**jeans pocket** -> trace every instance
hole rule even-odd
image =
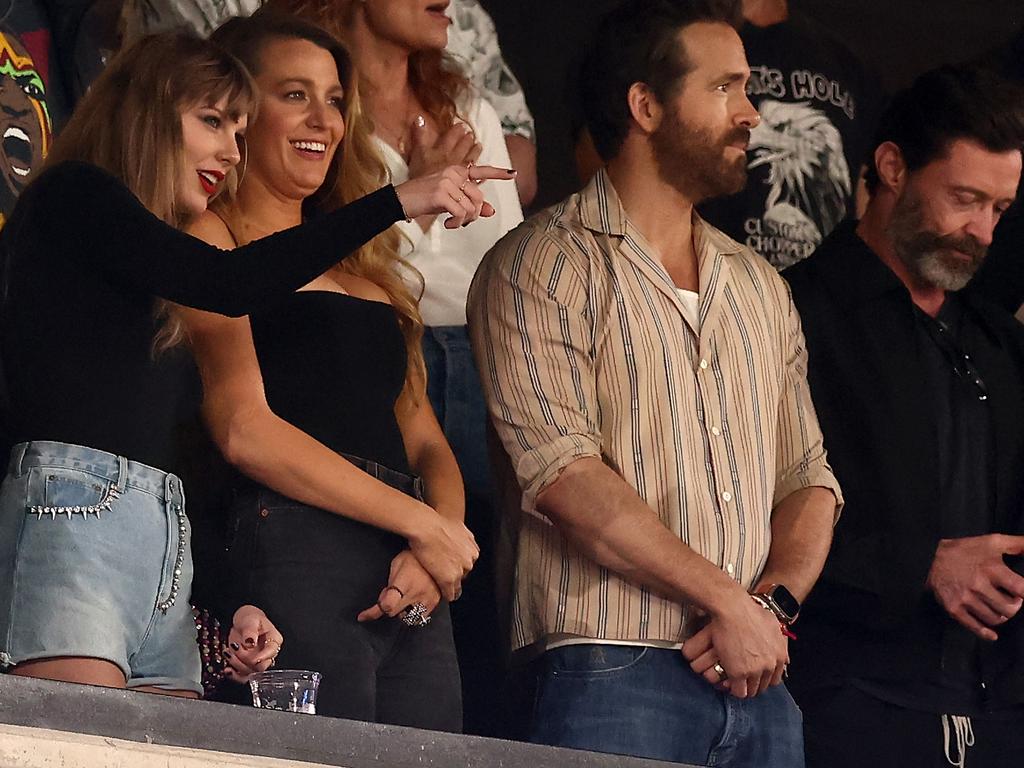
[[[60,508],[80,510],[86,508],[91,508],[101,503],[108,494],[110,483],[104,479],[83,471],[64,468],[47,467],[38,469],[37,482],[30,482],[28,507]],[[38,482],[40,476],[43,483]]]
[[[638,664],[644,659],[650,649],[646,647],[587,643],[560,647],[546,653],[548,669],[552,675],[558,677],[581,676],[600,676],[611,675],[626,671]]]

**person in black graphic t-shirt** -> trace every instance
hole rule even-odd
[[[854,212],[858,183],[882,99],[880,87],[866,72],[855,56],[823,29],[805,17],[791,13],[785,0],[764,1],[744,0],[743,10],[747,23],[740,31],[751,71],[746,93],[761,115],[761,123],[751,132],[747,187],[739,194],[702,205],[702,216],[736,240],[754,249],[780,270],[807,257],[838,223]]]

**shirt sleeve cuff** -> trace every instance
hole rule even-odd
[[[773,503],[773,508],[791,494],[801,489],[813,487],[821,487],[831,491],[836,499],[833,521],[833,526],[838,522],[844,503],[841,489],[831,470],[827,467],[822,467],[817,469],[803,472],[780,479],[776,485]]]
[[[579,459],[592,457],[600,458],[601,454],[599,444],[591,436],[577,434],[561,437],[526,454],[519,460],[516,473],[522,490],[522,510],[542,518],[547,519],[536,507],[537,497],[554,482],[565,468]]]

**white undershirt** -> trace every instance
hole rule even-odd
[[[694,329],[699,328],[699,293],[681,288],[677,288],[676,291],[679,299],[683,307],[684,314]]]

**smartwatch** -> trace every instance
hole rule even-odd
[[[780,623],[787,627],[797,620],[801,607],[799,602],[785,586],[778,584],[770,584],[764,591],[751,594],[755,599],[759,598],[763,603],[776,617]]]

